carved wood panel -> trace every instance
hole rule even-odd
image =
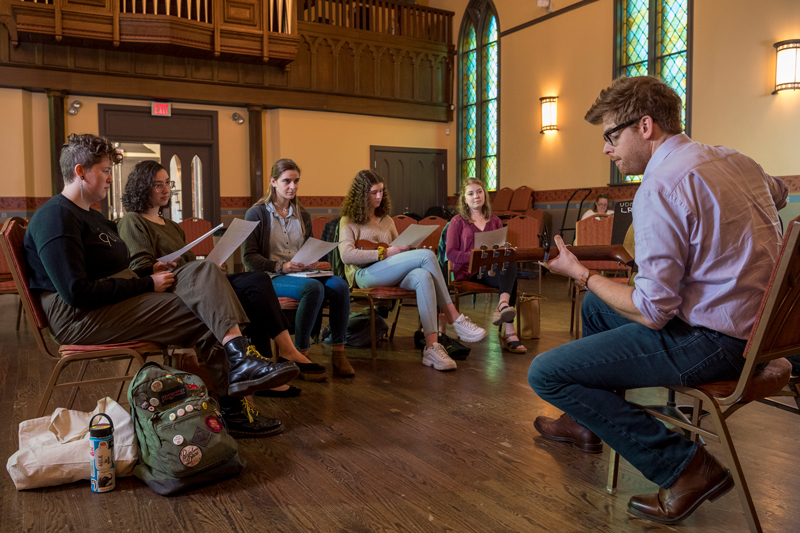
[[[225,0],[223,12],[223,22],[229,24],[245,25],[255,27],[260,27],[259,22],[261,18],[260,7],[261,3],[254,0]]]

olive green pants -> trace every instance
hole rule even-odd
[[[215,381],[212,385],[219,391],[227,391],[228,373],[227,360],[219,345],[230,328],[239,325],[243,327],[250,323],[227,278],[216,265],[207,261],[192,261],[175,270],[176,281],[169,292],[154,292],[142,294],[117,303],[90,310],[83,310],[68,305],[57,292],[42,293],[42,302],[54,337],[59,343],[92,345],[136,341],[150,341],[172,346],[195,347],[199,359],[206,364]],[[137,275],[127,269],[116,276],[133,277]]]

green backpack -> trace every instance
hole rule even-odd
[[[140,460],[133,473],[160,495],[172,495],[204,486],[235,476],[242,470],[246,463],[239,455],[237,443],[226,431],[217,402],[210,397],[203,381],[195,375],[152,362],[144,365],[133,378],[127,394],[134,426],[141,452]]]

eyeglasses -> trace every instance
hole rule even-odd
[[[603,133],[603,139],[612,147],[616,146],[619,136],[612,138],[611,135],[620,131],[637,123],[642,117],[625,123],[624,123],[613,128]]]
[[[155,182],[153,187],[161,191],[175,189],[176,185],[176,181],[168,180],[170,181],[162,182]]]

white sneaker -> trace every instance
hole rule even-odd
[[[452,324],[460,340],[471,343],[473,342],[477,342],[483,339],[487,334],[486,330],[476,325],[465,315],[461,314],[457,320]]]
[[[433,343],[430,347],[427,346],[423,351],[423,357],[422,361],[425,366],[431,366],[440,371],[448,371],[455,370],[457,366],[456,362],[450,358],[443,346],[438,343]]]

